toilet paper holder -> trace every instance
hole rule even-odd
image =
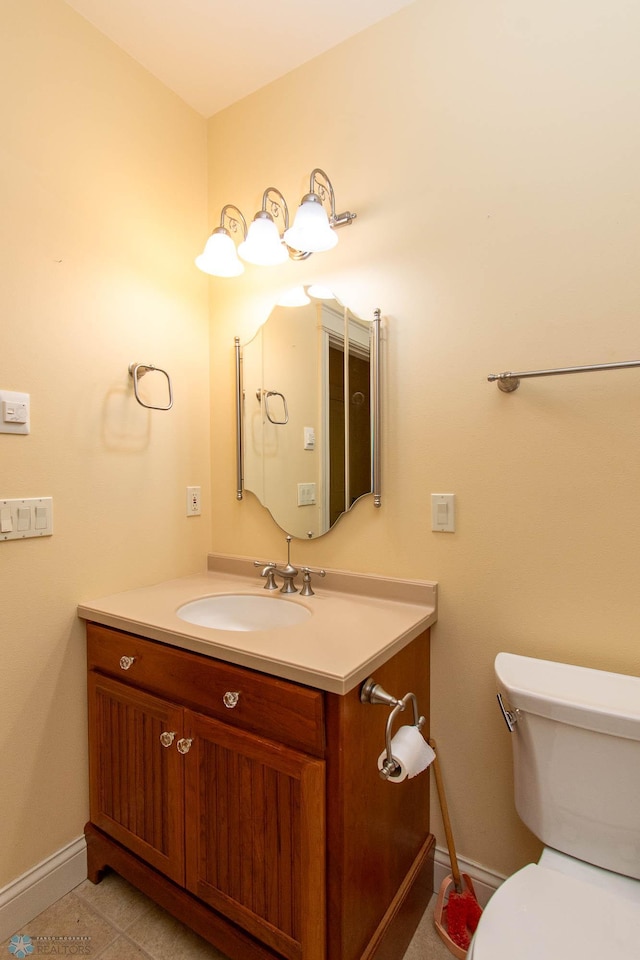
[[[370,676],[364,683],[360,691],[360,699],[362,703],[382,704],[393,708],[387,719],[385,734],[386,757],[380,770],[380,775],[383,779],[387,779],[395,773],[398,768],[392,756],[391,740],[393,724],[397,715],[405,710],[410,701],[413,708],[413,725],[421,729],[425,722],[425,717],[419,714],[417,699],[414,693],[408,691],[402,699],[395,698]]]

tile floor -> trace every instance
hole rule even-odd
[[[91,960],[204,960],[226,960],[225,956],[163,911],[116,874],[108,874],[98,886],[94,885],[87,880],[27,924],[15,935],[24,937],[23,949],[18,941],[9,939],[0,948],[0,958],[14,959],[30,956],[35,960],[40,956],[67,957],[87,957]],[[448,960],[452,956],[437,935],[433,926],[433,897],[405,954],[404,960]]]

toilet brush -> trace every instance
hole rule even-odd
[[[437,932],[450,951],[460,960],[464,960],[473,934],[479,921],[482,910],[477,900],[471,879],[468,875],[460,873],[457,859],[448,809],[435,741],[430,738],[428,742],[436,755],[432,764],[434,772],[452,873],[441,884],[434,911],[434,922]],[[445,905],[445,898],[449,889],[449,895]]]

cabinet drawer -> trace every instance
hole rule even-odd
[[[88,667],[155,694],[168,698],[177,703],[203,712],[224,722],[291,746],[317,756],[323,756],[325,743],[323,694],[319,691],[188,651],[89,622],[87,626],[88,654]]]

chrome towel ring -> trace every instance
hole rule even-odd
[[[173,394],[171,380],[168,372],[151,364],[139,362],[133,362],[129,364],[128,371],[133,381],[135,400],[142,406],[148,409],[163,410],[168,410],[172,408],[173,404]],[[149,372],[157,372],[162,374],[166,377],[168,392],[168,401],[166,405],[155,405],[144,402],[140,396],[138,388],[139,380]]]

